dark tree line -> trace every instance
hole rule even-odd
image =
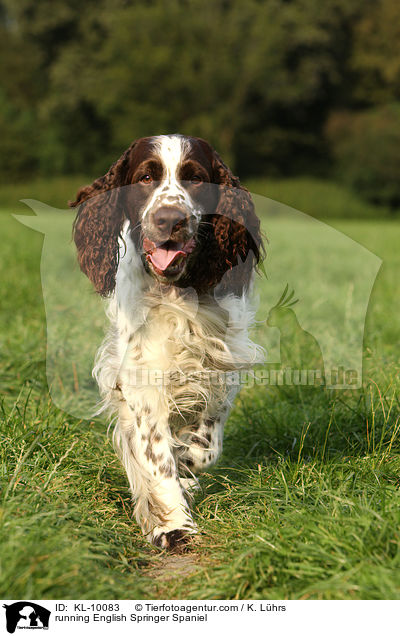
[[[392,166],[389,178],[377,160],[368,167],[383,174],[373,174],[374,196],[395,204],[400,192],[391,182],[398,180],[400,122],[396,101],[400,99],[400,8],[396,0],[190,0],[1,0],[0,11],[1,86],[0,93],[1,179],[18,179],[39,174],[80,173],[94,175],[105,169],[135,137],[176,131],[208,138],[241,175],[325,174],[334,172],[362,190],[365,177],[350,169],[379,145],[381,161],[388,155]],[[389,186],[380,182],[391,179]]]

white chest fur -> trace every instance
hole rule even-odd
[[[248,330],[253,321],[254,315],[247,296],[238,297],[231,295],[216,300],[211,296],[198,297],[194,290],[181,290],[173,286],[162,286],[146,273],[132,242],[125,230],[122,243],[115,295],[110,301],[108,312],[110,323],[109,333],[99,350],[94,370],[103,400],[102,410],[109,407],[115,410],[122,395],[114,393],[117,387],[128,404],[151,407],[152,411],[167,412],[174,418],[179,417],[186,421],[201,410],[217,411],[228,393],[224,373],[249,368],[262,359],[262,350],[249,339]]]

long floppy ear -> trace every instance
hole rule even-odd
[[[213,221],[214,227],[214,234],[221,253],[221,258],[225,260],[226,270],[231,270],[229,278],[230,288],[238,294],[250,284],[252,269],[263,259],[264,251],[260,226],[260,221],[257,216],[251,196],[247,189],[241,185],[239,180],[226,165],[214,150],[213,165],[215,182],[220,185],[220,196]]]
[[[75,202],[69,202],[70,207],[79,207],[73,228],[73,236],[77,249],[80,268],[86,274],[93,284],[97,292],[103,296],[109,296],[114,289],[119,256],[118,241],[124,219],[124,190],[122,186],[129,184],[130,157],[136,142],[135,141],[111,167],[105,175],[97,179],[90,185],[83,187],[78,191]]]

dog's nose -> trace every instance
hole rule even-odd
[[[158,230],[164,233],[168,233],[170,235],[177,229],[186,225],[186,216],[180,209],[172,207],[163,207],[158,209],[154,215],[154,223]]]

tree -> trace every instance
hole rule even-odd
[[[354,51],[351,62],[352,68],[357,75],[354,92],[355,98],[363,105],[382,104],[400,99],[400,19],[399,6],[397,0],[378,0],[369,5],[369,9],[355,25],[354,30]]]

